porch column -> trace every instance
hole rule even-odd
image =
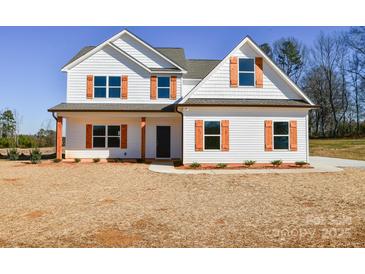
[[[141,159],[145,160],[145,154],[146,138],[146,119],[145,117],[141,117]]]
[[[59,116],[58,118],[57,116],[56,134],[56,158],[61,160],[62,158],[62,128],[63,118]]]

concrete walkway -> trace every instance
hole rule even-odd
[[[264,169],[246,169],[234,170],[222,169],[200,170],[191,170],[175,169],[171,161],[166,162],[162,162],[158,161],[154,162],[149,166],[149,170],[160,173],[181,174],[255,174],[286,173],[295,173],[299,174],[304,173],[332,172],[337,172],[342,171],[342,167],[346,167],[365,168],[365,161],[348,160],[344,159],[321,157],[311,157],[310,160],[311,166],[314,168],[306,169]]]

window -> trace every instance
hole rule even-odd
[[[106,133],[105,126],[101,126],[97,125],[98,126],[93,126],[93,147],[97,148],[100,147],[105,147],[105,139]]]
[[[120,126],[108,126],[108,147],[119,147],[120,145]]]
[[[239,86],[254,86],[255,80],[254,63],[254,59],[250,58],[243,58],[239,59]]]
[[[273,132],[274,140],[274,149],[289,149],[289,127],[288,122],[274,122],[274,128]]]
[[[106,77],[104,76],[95,76],[94,79],[94,97],[97,98],[106,98],[106,88],[107,90],[106,83]]]
[[[209,150],[219,150],[220,148],[220,122],[218,121],[205,121],[204,124],[204,149]]]
[[[117,76],[109,76],[109,81],[108,79],[109,87],[109,98],[120,98],[121,82],[121,77]]]
[[[170,96],[170,77],[158,77],[158,98],[167,98],[167,100]]]
[[[97,98],[120,98],[121,82],[121,77],[119,76],[95,76],[94,79],[94,97]]]
[[[120,126],[112,125],[107,126],[103,125],[94,125],[93,128],[93,147],[97,148],[114,147],[119,147],[120,145]]]

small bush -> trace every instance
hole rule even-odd
[[[100,158],[95,158],[94,157],[93,162],[96,163],[100,162]]]
[[[283,163],[282,160],[275,160],[271,161],[271,163],[274,167],[278,167],[279,166]]]
[[[222,169],[227,167],[227,164],[223,163],[219,163],[215,166],[218,168],[222,168]]]
[[[198,162],[194,162],[188,166],[191,168],[197,168],[201,167],[201,164],[197,163]]]
[[[253,160],[247,160],[244,162],[244,166],[245,165],[249,167],[255,164],[257,162]]]
[[[175,160],[174,163],[175,168],[176,167],[184,165],[183,164],[182,160]]]
[[[301,167],[307,165],[307,162],[303,161],[299,161],[295,162],[295,166],[296,165]]]
[[[30,151],[30,160],[32,164],[37,164],[41,162],[42,153],[41,152],[38,148],[36,148]]]
[[[76,163],[78,163],[82,160],[79,158],[75,158],[74,161]]]
[[[11,148],[13,149],[8,150],[8,159],[11,161],[15,161],[19,159],[19,153],[16,148]]]
[[[54,163],[58,163],[62,161],[61,159],[56,158],[54,159],[53,160]]]

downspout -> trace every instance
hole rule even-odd
[[[183,117],[183,113],[178,110],[178,105],[176,105],[175,110],[175,111],[181,115],[181,158],[183,162],[184,143],[184,138],[183,140],[184,136],[183,134],[184,132],[184,126]]]

